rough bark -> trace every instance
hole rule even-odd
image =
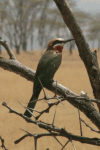
[[[57,94],[66,97],[67,101],[71,104],[77,108],[79,107],[79,108],[92,122],[94,124],[98,127],[99,130],[100,128],[100,116],[99,112],[98,112],[90,101],[79,100],[76,98],[70,98],[68,97],[67,99],[67,96],[74,96],[74,97],[78,96],[78,95],[67,88],[58,83],[57,84]],[[28,80],[32,81],[33,83],[34,81],[34,79],[35,71],[25,66],[17,61],[18,60],[7,59],[0,57],[0,67],[2,67],[2,68],[11,72],[13,72],[20,75]],[[50,90],[55,93],[56,87],[56,83],[57,82],[53,81],[52,84],[47,85],[46,87],[49,91]]]
[[[61,0],[55,0],[56,3],[61,11],[65,21],[68,25],[76,41],[76,43],[78,47],[80,55],[87,69],[87,71],[89,75],[90,80],[93,90],[95,97],[98,98],[99,96],[99,81],[98,83],[99,77],[99,68],[96,55],[96,52],[92,53],[89,48],[82,33],[73,16],[72,13],[65,0],[59,1]],[[72,96],[79,96],[65,87],[59,84],[57,84],[57,93],[60,95],[62,95],[67,98],[68,102],[69,102],[74,106],[82,111],[93,123],[94,124],[100,129],[100,116],[99,112],[95,109],[93,105],[90,101],[78,100],[77,98],[73,98],[73,99],[68,97],[69,95]],[[19,74],[25,78],[33,82],[34,80],[35,71],[34,71],[30,69],[18,62],[6,42],[4,42],[1,40],[0,39],[0,44],[2,44],[4,46],[8,53],[10,57],[10,59],[5,59],[1,57],[0,58],[0,67],[13,72]],[[56,84],[53,80],[52,84],[48,85],[47,88],[52,91],[55,92],[56,88]]]
[[[68,27],[72,34],[76,42],[76,44],[78,48],[79,54],[84,63],[85,66],[89,77],[90,81],[93,91],[93,93],[96,99],[100,99],[100,72],[98,63],[97,58],[97,54],[96,50],[93,52],[92,53],[87,42],[86,41],[82,31],[79,26],[74,16],[74,15],[66,1],[67,0],[54,0],[57,6],[61,13],[64,20],[64,21]],[[98,107],[100,111],[100,105],[98,102]]]

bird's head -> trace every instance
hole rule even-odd
[[[47,51],[50,50],[55,50],[62,53],[63,48],[66,43],[75,39],[64,40],[63,38],[55,38],[51,40],[48,44]]]

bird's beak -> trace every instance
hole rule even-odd
[[[71,39],[63,41],[64,44],[66,44],[66,43],[74,40],[75,39]]]

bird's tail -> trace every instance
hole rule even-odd
[[[34,108],[35,106],[37,101],[34,101],[38,99],[39,95],[41,90],[40,89],[37,93],[33,93],[33,94],[27,106],[29,110],[32,112],[34,112],[30,109],[29,108],[35,109]],[[27,109],[24,114],[26,116],[30,118],[32,115]]]

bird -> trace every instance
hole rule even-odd
[[[63,38],[55,38],[53,39],[49,42],[46,50],[42,56],[38,64],[35,75],[34,79],[33,92],[32,96],[27,106],[28,110],[29,109],[32,113],[37,101],[35,100],[37,100],[42,89],[42,87],[44,87],[49,83],[51,82],[53,78],[55,73],[58,69],[61,63],[62,59],[62,52],[63,48],[66,43],[71,41],[75,39],[64,40]],[[33,115],[26,109],[25,113],[23,114],[26,116],[30,118]],[[31,108],[33,109],[30,109]]]

